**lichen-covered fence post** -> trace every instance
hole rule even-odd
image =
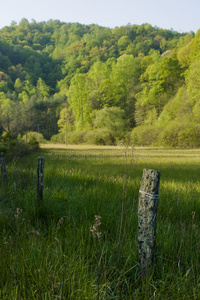
[[[8,178],[6,169],[6,165],[5,161],[4,152],[1,152],[1,171],[3,180],[7,185],[8,181]]]
[[[138,240],[139,254],[141,270],[141,278],[148,276],[149,272],[154,260],[155,249],[156,239],[156,226],[157,216],[158,200],[160,177],[160,172],[156,170],[148,169],[144,169],[143,174],[141,186],[139,192],[138,218]]]
[[[37,175],[37,192],[38,198],[39,200],[43,199],[43,188],[44,172],[44,161],[45,161],[43,157],[38,157]]]

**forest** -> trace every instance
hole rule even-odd
[[[112,145],[116,145],[120,140],[139,146],[200,147],[200,32],[179,33],[174,31],[151,26],[150,24],[121,26],[111,29],[94,24],[88,25],[77,23],[65,23],[58,20],[50,20],[46,22],[39,22],[22,19],[18,24],[14,22],[0,30],[0,133],[1,143],[9,139],[30,141],[35,139],[39,142],[51,141],[55,143]]]

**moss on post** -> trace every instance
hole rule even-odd
[[[37,175],[37,192],[38,198],[39,200],[43,199],[43,188],[44,172],[44,161],[45,161],[43,157],[38,157]]]
[[[1,152],[1,171],[3,180],[7,185],[8,181],[8,178],[6,169],[6,165],[5,161],[4,152]]]
[[[141,270],[141,276],[143,277],[147,275],[150,268],[153,263],[154,259],[155,246],[156,242],[156,224],[158,203],[158,199],[160,176],[160,172],[156,170],[148,169],[144,169],[143,174],[142,181],[139,193],[138,218],[138,240],[139,254]]]

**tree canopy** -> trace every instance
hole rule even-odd
[[[152,26],[150,24],[121,26],[113,29],[91,24],[67,23],[54,20],[39,23],[22,19],[18,24],[14,22],[0,30],[0,122],[1,134],[8,132],[13,136],[23,135],[29,131],[41,133],[47,139],[58,136],[64,143],[64,131],[68,130],[69,141],[88,142],[100,140],[96,138],[90,138],[98,135],[104,143],[115,143],[120,139],[130,138],[132,143],[154,145],[198,146],[198,129],[200,125],[200,92],[199,76],[200,56],[200,32],[181,33]],[[112,118],[116,120],[113,128],[111,131]],[[193,129],[197,133],[192,135],[189,132]],[[170,134],[174,129],[178,134]],[[190,134],[190,140],[185,137]]]

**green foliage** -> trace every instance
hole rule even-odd
[[[127,121],[126,130],[130,133],[135,126],[156,126],[156,124],[168,127],[172,121],[187,123],[192,119],[199,125],[199,48],[200,32],[180,34],[180,33],[151,26],[150,24],[121,26],[113,29],[105,28],[94,24],[90,25],[84,25],[77,23],[66,23],[58,21],[38,22],[22,19],[19,23],[4,27],[0,31],[0,124],[1,132],[7,132],[16,137],[30,131],[40,132],[45,139],[62,140],[63,133],[56,136],[59,132],[67,131],[70,141],[76,141],[115,144],[118,140],[124,138],[124,127],[114,135],[110,128],[94,126],[95,116],[104,108],[118,107],[124,111],[124,117]],[[78,131],[89,132],[83,138],[79,137]],[[161,143],[158,136],[157,144]]]
[[[192,104],[196,104],[194,103],[200,102],[199,87],[200,89],[200,58],[198,58],[198,59],[192,62],[186,73],[186,81],[188,94]]]
[[[86,139],[87,131],[85,130],[81,130],[83,131],[74,132],[73,134],[69,135],[69,136],[68,140],[73,144],[82,144],[86,143]]]
[[[130,136],[130,140],[132,145],[141,146],[152,146],[158,144],[159,144],[159,142],[160,134],[163,128],[161,127],[151,125],[142,125],[144,126],[139,126],[133,129]]]
[[[94,127],[98,129],[102,129],[105,131],[100,131],[105,134],[106,132],[109,133],[111,142],[113,144],[122,139],[125,139],[126,123],[125,114],[124,110],[121,109],[117,107],[112,107],[108,108],[106,107],[96,113],[96,117],[94,121]]]
[[[63,132],[61,132],[57,134],[52,136],[50,141],[55,144],[58,143],[60,143],[64,144],[65,142],[65,133]]]
[[[178,132],[178,146],[180,147],[184,147],[195,148],[200,147],[200,125],[198,124],[188,123],[190,124],[185,124],[185,128],[184,128]]]
[[[1,151],[6,153],[6,156],[8,161],[17,159],[22,156],[29,154],[34,151],[38,150],[39,148],[39,143],[33,137],[29,144],[21,140],[17,140],[14,138],[8,133],[7,133],[5,134],[4,134],[1,140],[0,147]]]
[[[22,138],[22,140],[26,142],[27,143],[32,144],[36,143],[34,144],[41,143],[45,143],[46,141],[41,133],[35,132],[27,132]]]
[[[113,134],[109,129],[104,127],[105,128],[100,128],[92,130],[93,131],[88,131],[86,135],[85,136],[85,141],[87,144],[104,145],[111,145],[116,144],[116,141],[119,140],[119,137],[115,136],[117,137],[113,136]],[[120,140],[121,140],[125,137],[123,136]]]
[[[187,91],[185,86],[182,86],[177,92],[177,93],[174,97],[170,99],[163,109],[158,119],[158,124],[166,125],[167,126],[169,122],[175,120],[177,117],[179,120],[183,120],[183,119],[188,117],[188,113],[189,108],[187,109],[188,100]]]
[[[76,128],[77,130],[81,130],[85,127],[90,124],[90,114],[92,110],[91,106],[88,100],[88,96],[87,81],[86,76],[82,74],[77,74],[72,80],[68,93],[68,96],[70,107],[72,110],[75,118],[76,124]]]
[[[161,141],[164,146],[181,147],[188,147],[192,148],[200,146],[200,128],[199,124],[189,123],[180,123],[173,121],[175,122],[171,122],[168,126],[164,128],[161,134]]]

